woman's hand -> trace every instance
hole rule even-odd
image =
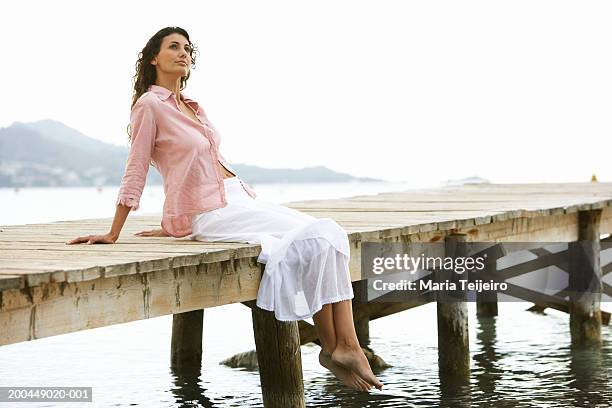
[[[166,233],[161,229],[156,229],[152,230],[142,231],[134,234],[134,235],[141,236],[170,236],[170,235]]]
[[[97,243],[108,244],[113,244],[117,241],[117,237],[110,233],[100,235],[90,235],[86,236],[78,237],[66,242],[67,245],[82,243],[93,244]]]

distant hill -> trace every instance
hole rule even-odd
[[[41,120],[33,123],[14,122],[10,127],[0,128],[0,187],[91,186],[119,185],[125,168],[129,147],[116,146],[92,138],[55,120]],[[354,177],[348,174],[335,172],[323,166],[308,167],[301,169],[268,169],[253,165],[230,163],[236,172],[247,182],[252,184],[286,182],[290,183],[313,182],[384,181],[379,179]],[[162,184],[162,179],[156,168],[150,167],[147,179],[147,185]]]
[[[459,186],[469,184],[489,184],[490,182],[489,180],[482,178],[478,176],[472,176],[467,178],[459,179],[450,179],[446,180],[443,184],[446,186]]]

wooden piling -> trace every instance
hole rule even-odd
[[[478,317],[494,317],[498,315],[497,293],[477,293],[476,296],[477,300],[476,304]]]
[[[202,347],[203,325],[203,319],[204,309],[175,314],[173,316],[171,346],[171,366],[177,369],[189,367],[201,367],[202,363]]]
[[[353,283],[354,298],[352,300],[353,318],[356,332],[359,343],[362,348],[370,349],[369,346],[370,341],[369,334],[369,328],[370,318],[369,313],[363,313],[362,310],[367,309],[368,305],[367,302],[363,302],[362,298],[367,290],[367,280],[361,280]]]
[[[498,315],[498,305],[497,292],[493,291],[485,291],[481,292],[476,292],[476,301],[477,317],[493,317]],[[487,259],[485,262],[485,274],[493,276],[496,270],[497,259]]]
[[[569,305],[571,342],[575,345],[601,342],[601,329],[602,319],[600,305],[602,286],[602,273],[600,263],[600,224],[602,209],[578,211],[578,241],[570,242],[568,247],[569,259],[569,286],[570,290]]]
[[[438,356],[440,377],[441,381],[449,378],[453,382],[469,382],[470,367],[467,304],[467,290],[462,290],[459,280],[468,277],[451,270],[436,270],[435,275],[436,282],[455,282],[457,289],[453,291],[437,291]],[[453,233],[445,237],[445,256],[454,258],[466,255],[466,234],[460,233]]]
[[[289,322],[278,321],[275,317],[273,312],[264,310],[252,304],[252,313],[253,327],[263,400],[265,408],[305,407],[299,332],[297,321]]]

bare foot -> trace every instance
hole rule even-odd
[[[361,378],[380,390],[382,389],[383,385],[376,377],[373,373],[366,357],[359,345],[352,347],[338,343],[338,344],[331,356],[332,361],[346,368],[355,372]]]
[[[329,370],[344,384],[355,390],[362,391],[369,391],[372,386],[353,372],[333,362],[330,353],[321,350],[319,354],[319,361],[321,365]]]

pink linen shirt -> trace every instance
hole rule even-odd
[[[236,174],[218,150],[221,141],[219,133],[208,119],[202,107],[196,102],[181,92],[182,99],[195,113],[200,122],[196,122],[180,110],[173,92],[162,86],[151,85],[133,106],[130,117],[131,145],[116,204],[131,207],[131,211],[137,210],[144,187],[151,159],[162,176],[165,196],[161,226],[166,233],[174,237],[183,237],[192,233],[191,224],[194,216],[203,212],[210,211],[227,205],[223,179],[219,162],[231,172]],[[255,199],[256,194],[250,186],[239,178],[242,185],[247,193]]]

